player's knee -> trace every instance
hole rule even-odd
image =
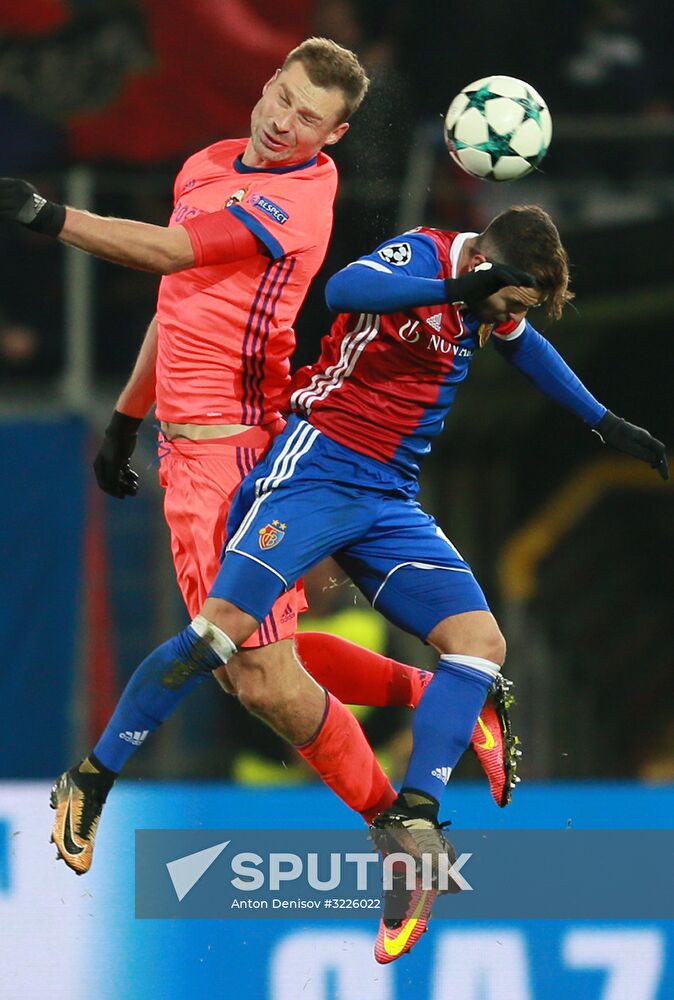
[[[263,682],[260,677],[247,677],[239,678],[237,685],[236,693],[239,701],[248,712],[260,718],[264,719],[269,716],[276,702],[274,695]]]
[[[217,669],[213,672],[215,678],[224,692],[229,695],[236,695],[236,690],[229,676],[225,667],[224,666]]]
[[[501,666],[504,664],[506,656],[506,641],[494,619],[492,621],[484,624],[471,638],[470,647],[463,650],[466,654],[479,657]]]
[[[476,655],[481,656],[486,659],[501,666],[505,663],[507,649],[506,644],[506,640],[498,627],[494,626],[484,637],[484,651]]]
[[[461,648],[451,649],[450,652],[478,657],[487,660],[500,666],[504,664],[506,656],[506,641],[499,629],[495,627],[494,629],[487,629],[471,636],[470,641],[464,643]]]
[[[506,652],[506,641],[491,613],[476,612],[445,619],[427,638],[441,654],[451,655],[453,654],[479,657],[501,666],[505,662]]]
[[[256,715],[264,715],[266,707],[271,699],[267,675],[263,662],[258,662],[258,650],[245,650],[245,655],[238,654],[229,662],[227,673],[232,692],[246,710]]]

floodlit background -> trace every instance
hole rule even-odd
[[[47,783],[87,749],[100,731],[129,673],[148,650],[187,621],[174,580],[156,475],[155,431],[148,417],[134,461],[143,481],[138,498],[121,503],[98,492],[89,464],[154,309],[157,278],[97,261],[30,233],[3,226],[0,230],[0,410],[2,559],[0,577],[0,997],[23,1000],[44,994],[110,997],[82,956],[105,940],[105,969],[118,997],[233,995],[247,983],[255,1000],[393,1000],[411,993],[423,1000],[539,1000],[550,997],[663,1000],[674,987],[665,959],[668,925],[436,927],[407,962],[383,973],[370,958],[375,926],[344,927],[321,945],[322,928],[242,922],[184,928],[134,922],[132,908],[134,826],[245,826],[255,802],[257,825],[296,825],[297,795],[313,826],[354,824],[346,810],[318,787],[280,741],[211,685],[205,685],[128,767],[133,784],[114,792],[105,815],[96,870],[82,881],[54,865],[48,844]],[[0,0],[0,174],[27,177],[49,196],[97,212],[164,224],[170,215],[173,177],[186,155],[221,137],[246,135],[250,108],[287,51],[310,33],[325,34],[358,51],[372,77],[373,89],[334,152],[342,176],[332,246],[298,322],[297,364],[312,360],[330,323],[322,291],[328,275],[383,239],[418,224],[477,230],[508,204],[537,202],[552,212],[570,253],[576,302],[546,334],[605,406],[673,444],[671,317],[674,307],[674,27],[651,5],[632,0],[581,0],[564,6],[527,0],[409,4],[403,0],[161,0]],[[509,642],[508,673],[518,682],[518,725],[525,748],[522,789],[505,815],[493,809],[473,761],[462,762],[447,794],[447,811],[460,826],[673,826],[674,492],[645,466],[607,451],[582,424],[544,399],[487,349],[478,360],[423,474],[423,501],[476,570]],[[452,164],[442,144],[442,115],[457,90],[492,72],[522,77],[544,94],[553,115],[553,143],[540,171],[513,185],[475,182]],[[304,626],[333,631],[418,665],[433,666],[431,651],[385,624],[328,563],[308,580],[313,609]],[[376,708],[358,714],[393,779],[401,777],[409,747],[409,714]],[[153,784],[160,779],[190,779],[185,786]]]

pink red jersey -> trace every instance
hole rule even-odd
[[[219,423],[266,424],[279,417],[278,401],[289,381],[289,360],[295,348],[294,322],[310,283],[322,263],[330,237],[338,174],[332,159],[322,153],[303,164],[267,169],[246,167],[241,161],[248,139],[223,140],[189,157],[175,180],[171,227],[203,214],[229,210],[262,242],[267,251],[234,263],[208,263],[161,278],[158,302],[158,353],[156,369],[157,417],[168,422],[211,424]],[[200,247],[201,254],[211,261],[214,248]]]
[[[333,439],[364,454],[416,475],[419,458],[430,450],[432,438],[441,432],[459,384],[466,378],[474,355],[491,334],[503,339],[518,338],[526,324],[510,322],[494,328],[479,323],[456,305],[417,306],[394,314],[340,313],[322,343],[318,363],[299,370],[294,377],[290,400],[292,408]],[[395,270],[419,277],[442,278],[456,277],[459,257],[465,241],[474,234],[448,232],[423,227],[384,243],[374,252],[349,266],[355,271],[363,267],[389,271]]]

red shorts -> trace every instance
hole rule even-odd
[[[177,580],[190,616],[194,617],[201,609],[219,569],[226,536],[226,524],[232,499],[242,479],[263,455],[284,424],[280,421],[268,427],[257,426],[227,438],[199,440],[160,437],[159,449],[160,461],[159,480],[165,491],[164,510],[171,537],[171,545]],[[298,614],[308,608],[301,582],[280,597],[256,633],[243,643],[244,648],[263,646],[295,635]]]

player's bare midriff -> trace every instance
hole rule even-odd
[[[210,424],[206,425],[196,424],[184,424],[161,421],[161,428],[166,437],[170,439],[181,437],[193,440],[198,440],[224,438],[236,435],[252,429],[251,425],[233,424]]]

